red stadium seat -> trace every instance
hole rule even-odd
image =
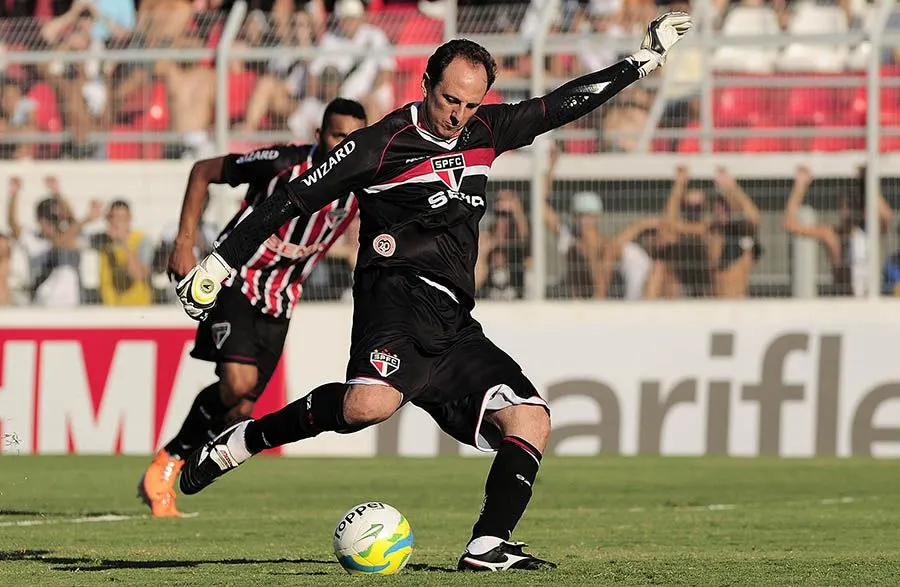
[[[827,133],[827,129],[823,129],[823,135],[815,137],[811,140],[810,150],[813,152],[835,152],[857,150],[862,150],[865,146],[864,139],[853,137],[829,136]]]
[[[782,137],[768,136],[760,136],[756,137],[749,137],[743,140],[741,147],[741,151],[751,153],[764,153],[783,152],[788,150],[788,142]]]
[[[880,152],[884,153],[893,152],[900,152],[900,135],[887,137],[882,138],[880,146]]]
[[[715,90],[713,108],[713,117],[717,127],[743,127],[753,125],[765,112],[765,94],[760,87],[723,87]]]
[[[563,142],[563,151],[568,154],[594,154],[599,152],[600,148],[599,141],[596,139],[568,139]]]
[[[686,137],[679,140],[676,149],[678,153],[691,154],[700,152],[700,139],[697,137]],[[700,127],[699,121],[688,122],[685,129],[696,129]]]
[[[141,160],[143,156],[142,144],[137,142],[118,142],[114,136],[108,146],[108,159],[113,160]],[[114,125],[111,129],[111,134],[116,135],[127,135],[139,130],[133,126],[127,125]]]
[[[144,113],[135,118],[131,124],[117,124],[111,129],[111,133],[126,135],[132,133],[165,131],[169,126],[169,112],[167,91],[164,83],[158,81],[153,83],[144,96],[147,100],[146,109]],[[121,142],[115,141],[110,143],[107,156],[112,160],[131,160],[158,159],[162,158],[164,148],[162,143]]]
[[[35,101],[37,105],[35,116],[35,121],[39,130],[50,132],[58,132],[62,129],[62,125],[56,93],[48,83],[37,83],[31,87],[27,96]]]
[[[243,119],[258,77],[255,72],[247,70],[229,72],[228,85],[229,83],[229,94],[228,115],[230,120],[241,120]]]
[[[31,99],[36,103],[35,116],[35,123],[39,131],[56,133],[64,130],[59,110],[59,105],[56,94],[52,87],[46,83],[35,83],[28,92],[27,97]],[[37,146],[37,153],[39,158],[52,158],[57,156],[59,151],[59,142]]]
[[[821,87],[801,87],[789,89],[786,108],[787,124],[793,126],[821,125],[834,119],[842,110],[838,101],[839,94],[833,88]]]
[[[717,152],[736,152],[741,150],[742,142],[740,138],[717,138],[713,144],[713,150]],[[677,146],[677,152],[684,154],[701,153],[701,142],[699,137],[692,136],[680,139]],[[698,129],[701,124],[697,121],[693,121],[687,124],[685,129]]]

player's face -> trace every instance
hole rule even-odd
[[[447,139],[457,136],[479,107],[487,91],[487,73],[482,65],[474,64],[463,58],[455,58],[444,71],[441,79],[432,89],[427,79],[423,79],[422,90],[423,88],[426,122],[429,130],[439,137]]]
[[[318,132],[318,140],[319,148],[325,152],[331,151],[347,137],[352,132],[365,126],[365,122],[352,116],[347,115],[333,114],[325,127]]]

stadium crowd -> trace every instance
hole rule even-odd
[[[736,298],[751,296],[751,274],[771,243],[788,235],[812,238],[820,244],[830,277],[820,290],[821,295],[863,296],[866,292],[867,247],[864,207],[864,167],[854,185],[839,192],[835,199],[836,213],[825,213],[818,224],[805,224],[798,215],[814,180],[806,167],[800,167],[780,199],[784,208],[776,216],[783,234],[761,229],[764,215],[729,171],[720,167],[713,182],[692,181],[688,167],[679,167],[664,204],[656,213],[607,218],[603,197],[596,190],[560,191],[554,179],[554,166],[561,150],[557,145],[552,151],[542,212],[549,252],[547,297],[553,299],[613,299]],[[28,221],[19,205],[22,180],[16,176],[8,180],[7,219],[10,235],[0,235],[0,304],[9,305],[75,306],[79,304],[130,305],[166,304],[174,301],[166,267],[177,229],[175,218],[156,235],[141,230],[127,198],[91,202],[87,210],[73,210],[55,176],[44,179],[46,193],[33,210],[37,230],[22,228]],[[476,275],[478,298],[509,301],[526,297],[533,250],[527,198],[513,186],[501,186],[494,194],[483,219]],[[309,301],[349,299],[352,271],[355,264],[358,236],[358,218],[304,283],[303,298]],[[900,294],[900,252],[885,260],[882,293]],[[205,219],[196,233],[195,254],[199,259],[210,251],[219,228]],[[883,196],[878,207],[883,236],[894,228],[894,212]]]
[[[114,61],[106,51],[116,49],[215,49],[233,0],[1,0],[0,13],[0,159],[195,159],[212,155],[215,97],[215,58]],[[662,88],[653,77],[620,94],[611,104],[559,133],[546,181],[543,216],[552,254],[549,298],[647,299],[689,296],[741,297],[750,294],[750,271],[766,254],[772,229],[762,230],[759,206],[725,169],[705,191],[691,184],[688,169],[679,169],[666,204],[613,225],[605,220],[605,197],[593,189],[562,189],[554,183],[553,165],[559,153],[629,152],[635,150],[658,91],[666,92],[666,107],[658,127],[692,129],[699,125],[699,95],[705,58],[696,47],[672,55],[672,80]],[[231,151],[244,151],[266,144],[265,132],[287,132],[296,143],[309,143],[327,102],[338,96],[361,100],[373,121],[398,105],[417,99],[425,57],[385,55],[391,45],[436,44],[443,38],[444,0],[250,0],[228,67]],[[55,177],[45,179],[47,195],[35,209],[36,233],[17,202],[22,180],[8,177],[8,235],[0,236],[0,303],[58,305],[89,303],[140,305],[172,301],[164,264],[176,229],[174,223],[158,233],[142,233],[139,213],[126,198],[92,204],[88,210],[71,210]],[[717,88],[713,107],[716,127],[862,127],[867,107],[863,87],[782,87],[769,80],[793,75],[860,76],[868,47],[840,46],[811,62],[807,45],[795,44],[782,49],[722,46],[713,57],[716,76],[757,78],[759,84]],[[690,2],[678,0],[563,0],[551,32],[575,34],[576,49],[550,54],[545,63],[548,86],[619,59],[615,41],[637,35],[659,9],[691,11]],[[532,252],[526,187],[499,185],[483,224],[477,279],[481,298],[516,299],[525,296]],[[874,6],[866,1],[715,0],[716,25],[722,35],[843,33],[868,26]],[[835,224],[808,228],[796,219],[811,178],[799,169],[792,189],[785,190],[779,212],[787,232],[821,241],[833,271],[826,294],[861,295],[865,254],[861,201],[856,188],[834,201]],[[543,1],[494,3],[459,0],[459,34],[532,36]],[[303,285],[306,300],[346,298],[355,255],[353,228]],[[860,148],[862,138],[824,134],[802,138],[756,137],[715,139],[715,151],[840,151]],[[498,55],[501,75],[485,101],[517,100],[529,95],[530,55]],[[322,48],[322,56],[240,59],[241,50],[277,47]],[[15,52],[89,51],[90,59],[22,64]],[[883,124],[900,126],[900,86],[882,92]],[[699,152],[699,138],[654,139],[653,151]],[[219,228],[205,223],[196,243],[198,256],[207,253]],[[900,51],[887,51],[881,56],[884,76],[897,76]],[[885,290],[900,280],[900,261],[892,257],[885,269]],[[884,200],[880,214],[886,231],[893,223],[890,206]],[[882,150],[900,149],[900,135],[883,139]],[[134,132],[160,135],[151,141],[129,138]],[[106,228],[86,231],[103,220]]]
[[[116,60],[110,49],[215,49],[233,0],[7,0],[0,3],[0,127],[3,131],[2,158],[156,159],[209,155],[216,103],[215,58]],[[324,103],[337,95],[363,101],[375,120],[396,106],[418,98],[419,75],[425,56],[385,56],[383,50],[402,45],[435,45],[442,39],[445,0],[252,0],[227,65],[229,92],[227,108],[231,133],[245,149],[260,144],[259,133],[274,132],[307,143]],[[871,46],[862,42],[827,45],[792,44],[782,49],[723,45],[712,54],[712,66],[718,79],[713,108],[716,127],[766,129],[786,127],[863,128],[866,108],[865,87],[784,86],[787,78],[812,74],[823,77],[862,76]],[[622,94],[608,108],[562,131],[565,153],[634,151],[658,90],[665,93],[666,107],[658,128],[694,130],[699,126],[700,91],[705,65],[703,51],[695,46],[674,54],[669,83],[660,89],[658,75]],[[691,11],[689,0],[562,0],[550,31],[573,40],[572,48],[549,55],[545,65],[548,86],[615,61],[659,9]],[[875,5],[867,0],[738,0],[713,0],[720,35],[825,34],[841,35],[870,26]],[[533,37],[543,0],[497,3],[459,0],[458,34]],[[769,136],[723,137],[714,144],[717,151],[835,151],[858,148],[862,138],[824,134],[817,137],[783,138]],[[500,79],[487,101],[516,100],[530,94],[531,62],[528,54],[500,54]],[[240,58],[241,50],[273,47],[319,49],[328,52],[319,57]],[[16,53],[87,51],[91,58],[79,61],[21,62]],[[697,136],[686,135],[653,140],[654,151],[698,152]],[[886,125],[900,125],[900,88],[889,88],[882,101]],[[897,77],[900,51],[882,54],[883,76]],[[885,138],[884,150],[900,149],[900,137]],[[159,140],[129,138],[139,132],[161,135]],[[900,26],[900,13],[888,25]]]

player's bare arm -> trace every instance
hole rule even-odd
[[[7,223],[10,229],[13,240],[18,240],[21,236],[22,228],[19,222],[18,209],[18,199],[22,186],[22,182],[19,177],[15,176],[9,179],[9,186],[7,206]]]
[[[197,262],[193,250],[196,236],[196,232],[208,195],[208,188],[210,184],[218,184],[223,183],[223,172],[225,156],[197,161],[192,167],[182,205],[177,236],[174,243],[174,248],[169,259],[168,266],[169,274],[180,278],[186,275]]]

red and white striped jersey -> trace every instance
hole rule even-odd
[[[292,311],[302,292],[302,283],[356,216],[358,209],[356,197],[351,193],[341,195],[310,216],[298,216],[285,224],[265,242],[227,284],[240,287],[245,296],[261,313],[275,317],[290,318]],[[250,184],[241,207],[219,236],[218,242],[224,241],[230,233],[257,205],[274,192],[276,188],[296,178],[310,167],[317,147],[313,145],[265,147],[243,155],[229,155],[225,157],[223,176],[228,185],[237,186],[245,183]]]

